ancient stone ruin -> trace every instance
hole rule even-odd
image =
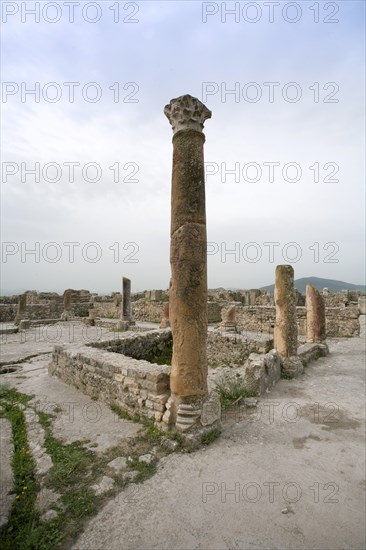
[[[306,284],[306,301],[307,323],[307,342],[312,343],[323,343],[326,338],[326,327],[325,306],[323,298],[317,289],[316,289],[310,284]]]
[[[211,113],[198,99],[185,95],[171,101],[164,111],[173,129],[173,156],[171,218],[171,239],[170,258],[172,275],[169,296],[169,315],[173,338],[173,353],[170,379],[171,393],[163,419],[168,425],[173,425],[182,430],[213,422],[220,417],[219,402],[216,398],[217,410],[208,421],[204,419],[203,409],[208,397],[206,344],[207,336],[207,248],[203,146],[206,138],[202,132],[205,120],[211,118]]]
[[[302,364],[298,357],[297,346],[298,348],[298,335],[296,309],[296,298],[294,286],[294,271],[291,265],[280,265],[276,267],[275,276],[275,293],[276,319],[274,333],[274,346],[282,360],[282,367],[284,372],[291,377],[296,376],[301,373],[303,369]]]
[[[127,330],[129,326],[131,326],[135,324],[132,318],[131,295],[131,280],[123,276],[122,281],[122,293],[121,314],[121,318],[118,323],[117,328]]]

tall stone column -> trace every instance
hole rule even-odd
[[[297,324],[296,301],[296,295],[294,285],[294,271],[291,265],[277,265],[275,273],[275,290],[274,295],[276,310],[276,318],[274,330],[274,346],[282,361],[282,370],[288,377],[293,377],[301,373],[303,369],[302,364],[297,355],[297,339],[298,333]]]
[[[198,425],[208,393],[207,382],[207,354],[206,350],[207,330],[207,246],[205,200],[204,163],[203,149],[205,137],[202,131],[205,120],[211,117],[211,112],[197,99],[189,95],[184,95],[171,101],[165,108],[164,112],[173,128],[173,158],[171,208],[171,233],[170,258],[172,279],[169,294],[169,316],[173,339],[173,353],[170,379],[171,397],[167,406],[169,410],[164,417],[165,422],[175,424],[178,429],[185,430]]]
[[[311,284],[306,284],[306,315],[307,337],[307,342],[312,343],[323,343],[326,339],[326,330],[325,307],[324,301],[318,290],[314,288]]]

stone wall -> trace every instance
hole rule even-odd
[[[64,303],[63,296],[56,293],[48,292],[27,291],[26,296],[26,306],[24,315],[24,319],[34,320],[47,319],[60,319],[64,309]],[[92,307],[92,296],[89,291],[84,290],[78,291],[73,289],[71,300],[71,311],[75,317],[87,317],[89,309]],[[10,297],[2,297],[0,301],[0,322],[14,322],[17,312],[18,296],[12,296]]]
[[[88,346],[106,350],[110,352],[119,353],[138,360],[151,361],[164,350],[167,346],[172,344],[172,332],[167,328],[166,330],[148,332],[141,334],[135,334],[134,336],[124,338],[98,342],[91,344]]]
[[[17,310],[17,304],[15,303],[0,303],[0,322],[13,322],[16,316]]]
[[[353,302],[356,304],[358,302],[358,298],[364,294],[359,291],[343,290],[339,292],[330,292],[326,289],[323,289],[322,294],[326,307],[345,307]]]
[[[357,336],[359,333],[359,312],[357,304],[348,306],[349,307],[333,308],[326,307],[326,331],[328,337],[346,337]],[[275,307],[261,306],[253,307],[237,306],[236,311],[236,315],[237,321],[243,331],[249,331],[272,334],[275,321]],[[297,307],[297,313],[298,329],[299,335],[306,335],[306,307]]]
[[[216,323],[221,321],[221,312],[222,306],[220,303],[214,302],[208,302],[208,322],[209,324]]]
[[[132,316],[135,321],[141,321],[145,322],[160,323],[162,317],[163,309],[165,302],[159,301],[148,301],[143,300],[139,301],[132,302]]]
[[[166,365],[156,365],[143,360],[138,360],[122,354],[104,350],[100,341],[97,345],[90,346],[66,345],[56,346],[48,370],[50,375],[55,375],[65,382],[75,387],[92,398],[100,400],[110,405],[115,405],[132,413],[137,413],[148,418],[153,418],[160,422],[165,409],[165,405],[170,395],[169,378],[170,368]],[[130,337],[130,342],[107,341],[103,345],[109,347],[115,346],[119,349],[127,349],[136,351]],[[154,339],[165,339],[156,332],[152,338],[146,333],[145,337],[150,346]]]
[[[121,307],[116,305],[113,301],[99,301],[94,303],[93,309],[97,310],[97,317],[115,319],[119,319],[121,315]],[[89,304],[89,310],[91,307]]]
[[[209,332],[207,336],[207,354],[208,366],[212,368],[221,367],[237,367],[243,365],[251,353],[267,353],[273,346],[273,339],[263,341],[246,339],[238,336],[222,336],[219,334],[213,332]]]

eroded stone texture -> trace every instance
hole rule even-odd
[[[172,277],[169,295],[169,314],[173,337],[173,352],[170,382],[172,394],[164,421],[170,424],[175,423],[178,428],[184,430],[196,424],[201,416],[203,404],[208,393],[207,384],[207,355],[206,350],[207,328],[207,249],[203,147],[205,138],[202,132],[204,120],[211,117],[211,113],[198,99],[185,95],[171,101],[164,111],[173,128],[173,163],[171,209],[171,240],[170,257]]]
[[[165,303],[167,304],[164,304],[160,328],[166,328],[170,327],[169,314],[169,303]]]
[[[318,290],[314,288],[311,284],[306,284],[306,315],[307,337],[307,342],[312,343],[321,343],[325,341],[326,337],[325,303],[321,295]]]
[[[291,265],[277,265],[275,275],[275,295],[274,295],[276,310],[276,318],[274,330],[274,346],[282,361],[282,370],[289,376],[295,376],[300,373],[303,369],[301,361],[297,358],[297,338],[298,334],[296,308],[296,296],[294,286],[294,271]]]

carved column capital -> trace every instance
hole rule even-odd
[[[196,98],[189,95],[184,95],[171,100],[169,104],[165,106],[164,111],[172,127],[174,134],[182,130],[193,129],[197,131],[202,132],[205,120],[211,118],[212,114],[210,110],[200,101]]]

